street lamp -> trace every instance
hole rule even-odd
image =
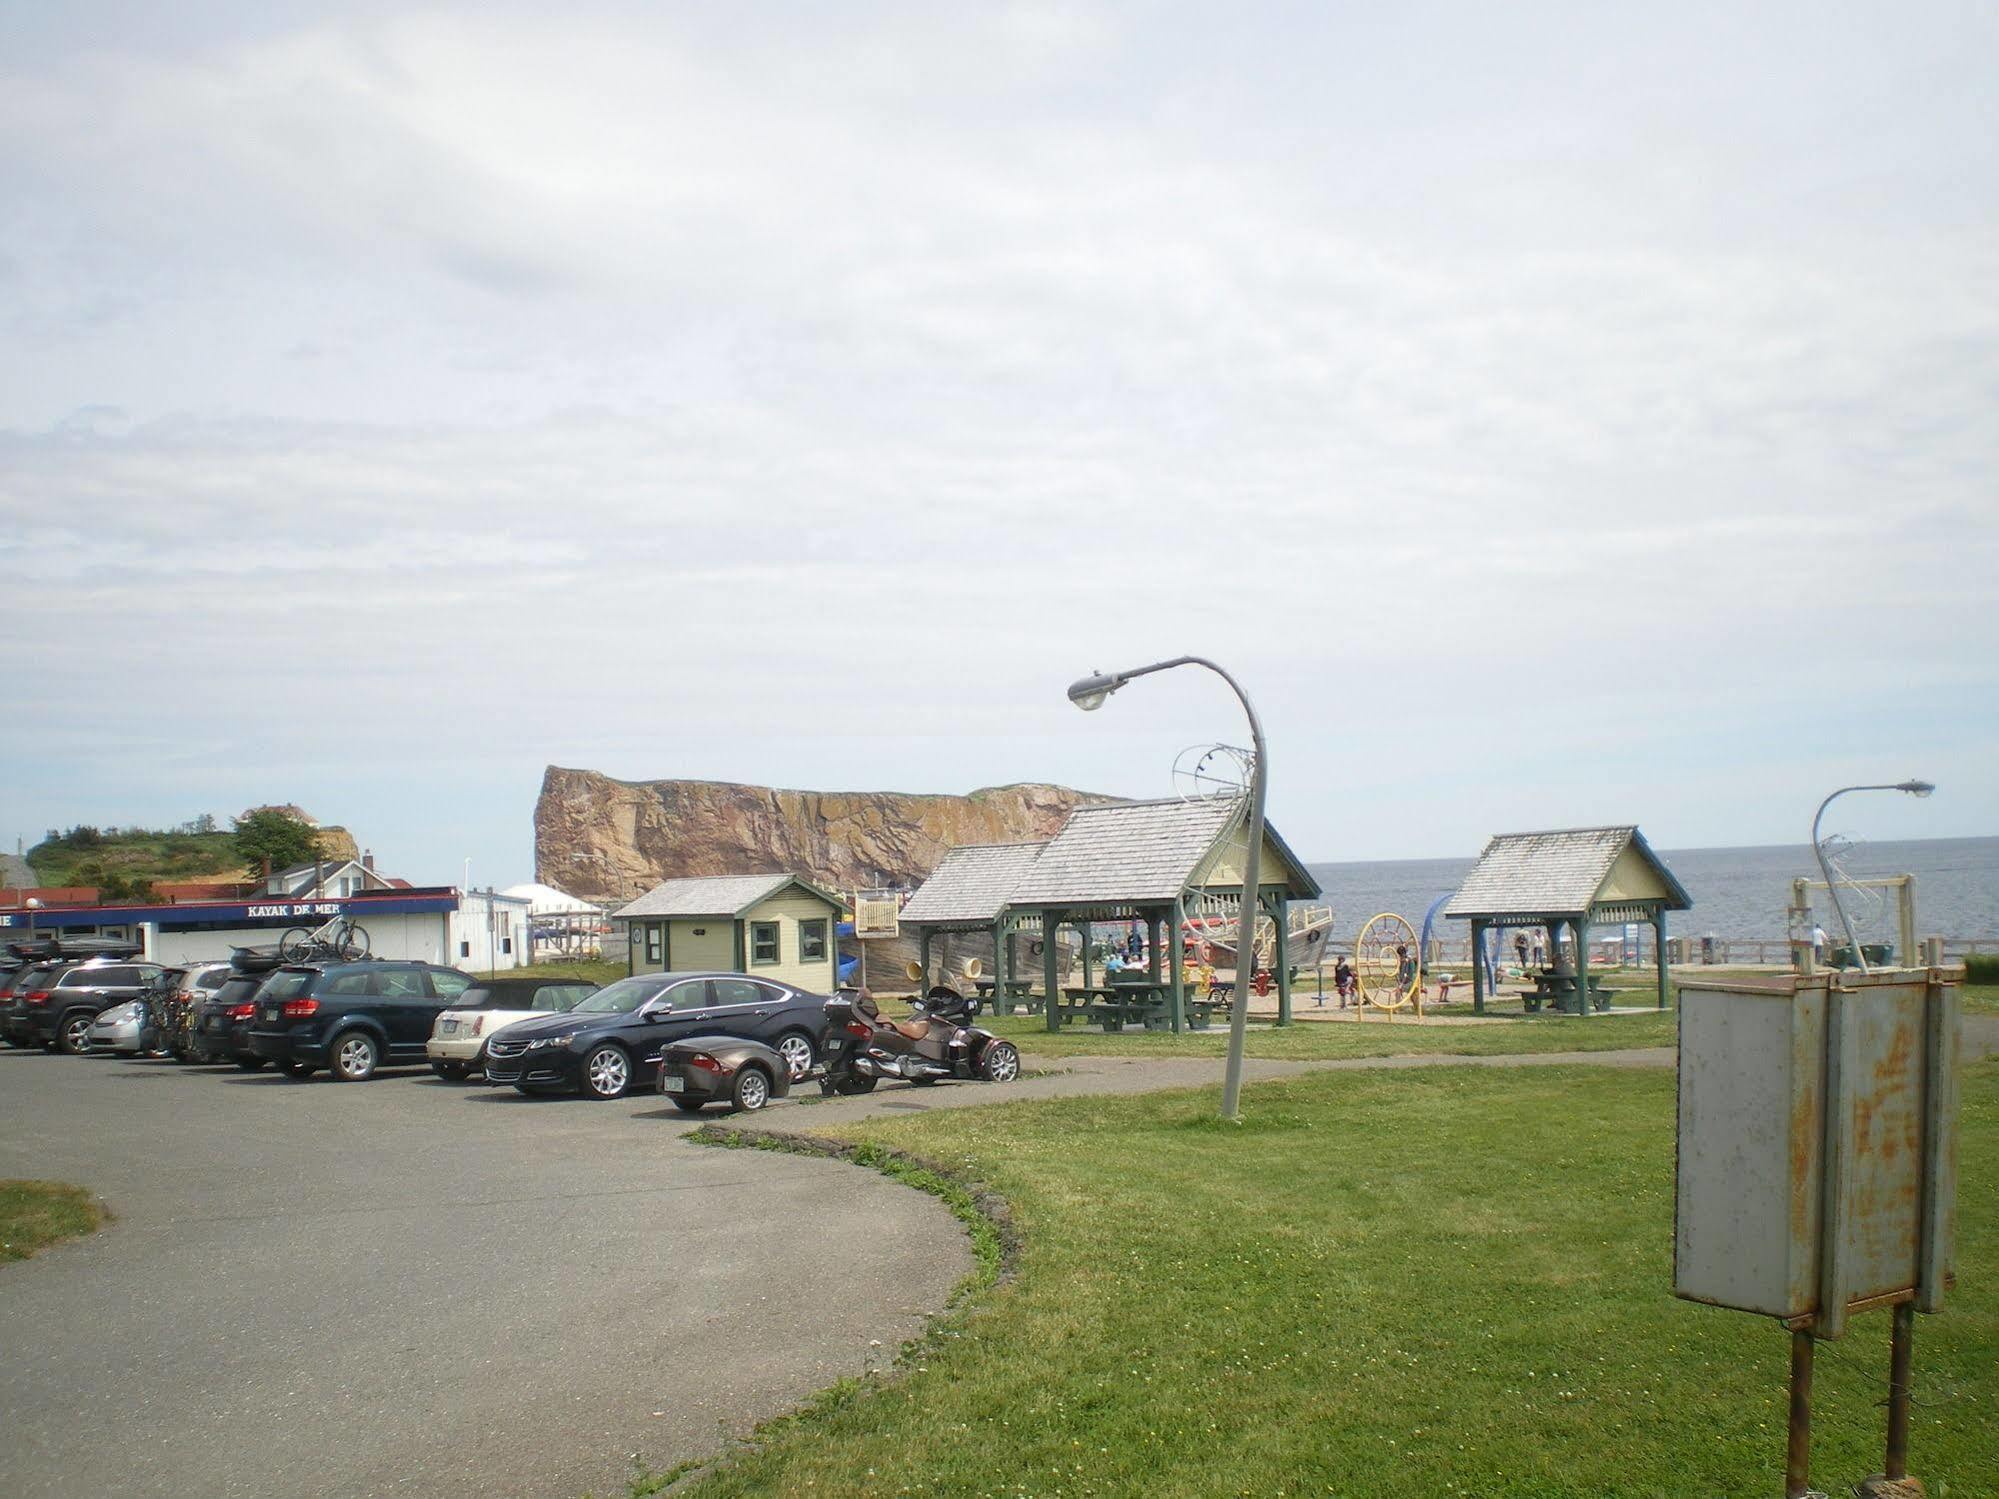
[[[1221,1114],[1225,1120],[1238,1120],[1249,987],[1243,967],[1245,960],[1254,970],[1254,942],[1261,850],[1264,834],[1266,776],[1266,748],[1261,726],[1247,693],[1229,673],[1211,660],[1196,656],[1183,656],[1112,674],[1094,672],[1069,686],[1068,699],[1083,711],[1097,711],[1113,692],[1137,677],[1186,665],[1202,666],[1218,674],[1234,692],[1248,717],[1253,747],[1248,834],[1237,935],[1238,970],[1233,990],[1230,1031]],[[1179,963],[1181,934],[1175,931],[1170,961]],[[1277,934],[1281,950],[1283,932]]]
[[[38,897],[29,896],[23,901],[28,917],[28,940],[32,943],[35,939],[35,912],[43,906]]]
[[[1857,936],[1838,894],[1838,887],[1820,841],[1820,824],[1827,807],[1838,797],[1854,791],[1895,791],[1923,798],[1930,796],[1935,790],[1934,784],[1923,780],[1911,779],[1898,783],[1867,784],[1843,787],[1828,795],[1819,806],[1812,827],[1813,849],[1825,880],[1830,898],[1844,934],[1853,960],[1864,974],[1869,970]],[[1902,956],[1905,964],[1912,959],[1906,952]]]

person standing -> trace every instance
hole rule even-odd
[[[1811,940],[1815,965],[1823,965],[1826,949],[1828,942],[1828,935],[1822,926],[1815,923],[1812,930]]]
[[[1514,939],[1514,945],[1519,964],[1524,974],[1529,965],[1529,943],[1525,932],[1517,932]]]

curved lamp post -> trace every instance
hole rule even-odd
[[[1245,959],[1254,967],[1254,940],[1267,781],[1265,740],[1249,696],[1229,673],[1211,660],[1196,656],[1183,656],[1116,673],[1094,673],[1071,684],[1068,699],[1084,711],[1096,711],[1112,693],[1137,677],[1186,665],[1202,666],[1221,676],[1238,698],[1249,721],[1253,752],[1248,835],[1237,936],[1238,969],[1234,989],[1221,1115],[1226,1120],[1238,1119],[1249,987],[1242,965]],[[1170,961],[1180,962],[1181,933],[1175,931]]]
[[[1812,830],[1813,849],[1826,883],[1828,892],[1854,962],[1864,974],[1869,970],[1857,936],[1838,894],[1838,887],[1820,841],[1820,823],[1827,808],[1837,797],[1856,791],[1895,791],[1927,798],[1935,789],[1934,783],[1912,779],[1903,782],[1847,786],[1834,791],[1823,800],[1815,814]],[[1901,955],[1905,964],[1911,960],[1911,955]]]

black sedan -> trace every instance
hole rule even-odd
[[[657,1080],[664,1047],[695,1035],[731,1035],[762,1041],[783,1057],[789,1080],[802,1079],[818,1059],[826,1023],[825,998],[775,981],[733,973],[668,973],[637,975],[614,982],[564,1013],[513,1023],[488,1043],[484,1071],[489,1083],[514,1085],[520,1092],[579,1091],[587,1097],[609,1100]]]
[[[792,1086],[788,1067],[780,1054],[760,1041],[725,1035],[702,1035],[675,1042],[665,1047],[660,1072],[660,1091],[682,1112],[695,1113],[711,1102],[726,1101],[733,1111],[753,1111],[763,1108],[772,1097],[784,1097]]]

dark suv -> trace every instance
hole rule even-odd
[[[90,1025],[101,1011],[137,998],[164,970],[158,964],[95,959],[67,960],[40,967],[15,979],[8,1034],[18,1045],[41,1044],[44,1048],[79,1055],[87,1050]]]
[[[361,1081],[383,1066],[427,1065],[426,1046],[438,1013],[461,997],[474,981],[462,972],[419,962],[361,961],[290,965],[275,970],[258,994],[247,1040],[256,1057],[277,1063],[288,1076],[301,1079],[324,1066],[337,1081]]]
[[[246,1034],[254,1014],[254,1000],[270,973],[234,971],[208,996],[194,1002],[188,1024],[190,1060],[202,1063],[232,1062],[248,1071],[264,1068],[267,1061],[250,1050]]]

